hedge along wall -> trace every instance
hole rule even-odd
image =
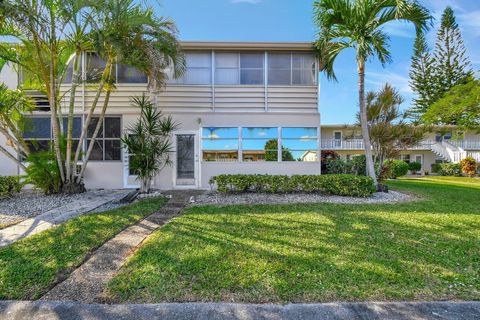
[[[209,182],[212,186],[216,186],[218,191],[224,193],[253,192],[282,193],[305,192],[311,193],[314,192],[333,195],[363,197],[367,197],[375,192],[374,180],[369,177],[344,174],[312,175],[294,175],[290,176],[284,175],[248,175],[240,174],[236,175],[226,174],[222,174],[211,178]]]

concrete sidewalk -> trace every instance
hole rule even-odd
[[[233,304],[229,303],[181,303],[114,305],[84,304],[70,302],[22,301],[0,301],[0,319],[67,319],[71,320],[82,319],[105,319],[120,320],[124,319],[149,320],[157,319],[180,320],[194,319],[199,320],[258,320],[277,320],[281,319],[294,320],[308,320],[312,319],[333,320],[364,320],[387,319],[391,320],[422,319],[436,319],[469,320],[480,319],[480,302],[395,302],[391,303],[383,302],[349,303],[304,304],[274,305]]]

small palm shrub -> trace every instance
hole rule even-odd
[[[474,158],[470,157],[468,157],[460,161],[460,164],[461,170],[464,174],[469,176],[471,177],[477,174],[477,163]]]
[[[222,174],[211,178],[209,182],[212,186],[216,185],[218,191],[224,193],[251,192],[282,193],[304,192],[313,193],[322,193],[334,195],[360,197],[367,197],[376,191],[373,180],[369,177],[344,174],[310,175],[295,175],[291,176],[281,175],[258,175],[238,174],[234,175],[226,174]]]
[[[141,182],[141,187],[140,192],[145,193],[149,192],[154,178],[165,166],[171,164],[170,155],[173,150],[170,136],[177,126],[173,121],[171,116],[165,117],[144,94],[140,97],[135,97],[132,101],[134,106],[140,109],[141,113],[140,117],[137,122],[130,127],[122,138],[122,142],[126,147],[130,156],[129,167],[137,174],[138,178]]]
[[[23,185],[20,181],[20,177],[14,176],[0,176],[0,198],[9,197],[13,195],[14,193],[18,192],[22,189]]]
[[[26,183],[31,184],[40,189],[46,194],[58,193],[61,188],[61,179],[57,162],[54,153],[50,151],[42,151],[30,154],[26,159],[28,163],[26,170],[27,176]]]

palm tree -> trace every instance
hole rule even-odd
[[[0,35],[16,38],[22,45],[0,43],[0,59],[14,63],[31,74],[49,99],[54,151],[62,183],[62,191],[68,193],[84,191],[83,176],[109,102],[110,95],[115,88],[113,70],[115,63],[132,65],[145,72],[156,86],[149,85],[150,89],[163,85],[167,77],[165,70],[174,70],[174,75],[179,76],[186,66],[177,39],[177,29],[172,21],[155,16],[153,10],[134,0],[55,0],[49,1],[5,0],[0,7]],[[76,87],[82,83],[80,68],[80,58],[85,51],[92,51],[97,53],[107,62],[97,84],[95,98],[90,106],[86,120],[83,125],[79,144],[73,154],[72,135]],[[99,116],[99,120],[87,149],[86,158],[79,173],[74,169],[83,153],[82,145],[86,138],[87,131],[99,101],[103,94],[104,101]],[[66,151],[61,150],[61,140],[65,138],[60,129],[64,118],[60,102],[65,94],[70,94],[68,109],[66,139],[67,143]],[[65,76],[69,60],[73,55],[73,69],[72,86],[68,93],[61,92],[61,80]]]
[[[151,184],[155,176],[167,165],[171,165],[170,155],[172,151],[171,134],[177,127],[171,116],[164,117],[160,110],[144,95],[132,99],[133,105],[141,110],[141,115],[135,124],[129,127],[127,132],[122,138],[122,142],[127,148],[130,159],[129,165],[131,170],[135,172],[141,182],[140,192],[147,193],[150,191]]]
[[[320,69],[326,73],[328,79],[336,80],[333,66],[338,55],[346,49],[355,49],[356,57],[359,87],[359,101],[361,126],[366,156],[367,174],[377,183],[373,160],[371,144],[369,136],[365,98],[365,62],[372,57],[377,57],[383,65],[392,60],[388,47],[388,36],[382,27],[389,22],[400,20],[413,23],[418,33],[428,29],[431,18],[429,11],[415,1],[398,0],[316,0],[314,3],[314,20],[318,28],[318,37],[316,41],[316,45],[320,59]]]
[[[114,63],[121,63],[133,66],[146,73],[151,82],[155,82],[155,88],[164,84],[168,76],[165,70],[172,69],[176,77],[185,70],[185,62],[177,38],[177,30],[174,23],[170,20],[155,16],[152,8],[145,8],[133,0],[105,0],[96,2],[93,6],[95,19],[93,21],[92,40],[94,49],[106,62],[100,81],[96,96],[88,114],[80,138],[80,142],[85,139],[88,127],[91,121],[101,93],[105,92],[104,102],[98,118],[97,124],[86,151],[86,155],[79,174],[76,177],[76,184],[82,183],[85,170],[97,136],[101,128],[108,104],[110,95],[114,88],[114,78],[112,72]],[[73,163],[77,162],[81,153],[81,144],[77,149]]]

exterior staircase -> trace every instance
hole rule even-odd
[[[453,144],[445,140],[440,141],[436,141],[428,144],[431,151],[441,158],[448,162],[457,163],[466,158],[470,157],[474,158],[476,161],[480,161],[480,152],[466,151],[462,147]]]

